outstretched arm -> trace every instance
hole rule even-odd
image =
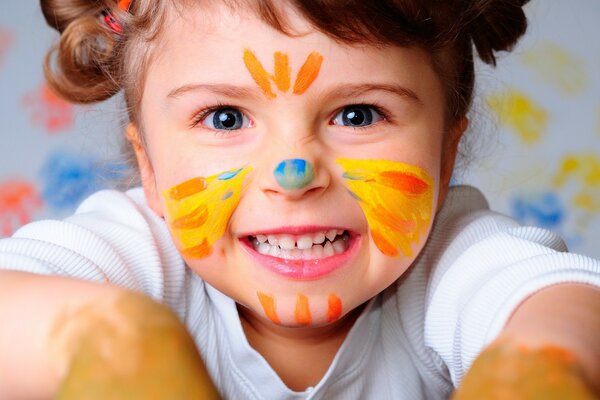
[[[542,398],[592,399],[600,397],[600,289],[592,286],[577,284],[561,284],[541,290],[522,303],[514,313],[497,339],[480,354],[471,367],[454,397],[455,400],[490,398],[530,398],[529,394]]]

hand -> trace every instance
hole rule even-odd
[[[60,400],[105,399],[120,400],[145,399],[218,399],[219,395],[209,377],[193,341],[182,324],[166,307],[138,294],[126,293],[109,306],[90,305],[62,319],[65,323],[59,323],[55,329],[55,339],[67,348],[67,367],[58,396]]]
[[[502,341],[494,344],[480,354],[471,367],[458,389],[453,395],[452,400],[507,399],[515,400],[524,399],[551,399],[592,400],[597,398],[585,381],[579,364],[574,356],[566,350],[555,346],[547,346],[535,349],[531,349],[506,341]]]

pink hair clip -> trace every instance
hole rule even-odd
[[[123,27],[114,15],[108,10],[104,10],[102,14],[103,19],[105,24],[110,28],[113,33],[120,35],[123,33]],[[117,8],[122,11],[128,12],[132,0],[119,0],[117,4]]]

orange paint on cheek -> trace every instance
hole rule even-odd
[[[381,184],[402,192],[417,195],[424,194],[429,189],[429,185],[421,179],[415,176],[406,173],[395,171],[384,171],[379,174]]]
[[[205,238],[201,243],[195,246],[188,248],[182,250],[182,254],[186,257],[191,258],[203,258],[211,254],[212,248]]]
[[[310,311],[309,304],[307,296],[302,294],[298,294],[294,316],[297,323],[301,325],[311,325],[312,319]]]
[[[174,187],[168,191],[168,196],[173,200],[179,201],[187,197],[198,193],[206,189],[206,182],[203,178],[197,177],[184,182]]]
[[[293,93],[298,95],[302,94],[310,87],[317,77],[320,71],[321,65],[323,61],[323,56],[316,52],[314,52],[309,55],[307,59],[299,71],[294,85]]]
[[[266,315],[272,322],[276,324],[280,324],[280,321],[277,315],[275,305],[275,301],[273,297],[265,294],[261,292],[258,292],[257,295],[261,304]]]
[[[334,294],[330,294],[328,298],[328,303],[327,322],[333,322],[339,319],[342,314],[342,303],[340,299]]]
[[[203,225],[207,221],[208,217],[208,212],[206,207],[201,205],[197,209],[193,211],[189,214],[179,218],[175,220],[171,223],[172,227],[178,229],[192,229],[197,228]]]

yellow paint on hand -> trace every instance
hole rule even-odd
[[[490,96],[487,100],[491,108],[497,115],[500,121],[514,131],[525,144],[530,145],[536,144],[546,133],[549,118],[548,113],[545,109],[538,105],[526,94],[514,89],[501,94]]]
[[[581,367],[573,354],[566,350],[555,346],[548,346],[537,349],[528,349],[524,347],[518,347],[508,342],[500,342],[483,351],[475,361],[460,385],[459,390],[452,395],[452,400],[499,399],[554,399],[591,400],[596,398],[586,383]]]
[[[190,258],[202,258],[211,254],[213,244],[224,234],[230,218],[238,203],[244,186],[244,180],[251,168],[242,168],[204,178],[193,178],[167,190],[162,193],[166,208],[166,217],[173,236],[183,256]]]
[[[418,243],[425,234],[432,220],[433,206],[433,180],[422,168],[404,163],[382,160],[366,160],[338,159],[337,163],[342,166],[346,185],[355,198],[357,198],[370,226],[371,236],[378,249],[384,254],[392,257],[401,255],[412,256],[413,252],[412,245]]]
[[[243,57],[244,63],[253,79],[262,90],[266,97],[270,99],[278,97],[273,91],[271,85],[272,80],[280,92],[287,93],[291,85],[291,71],[287,54],[280,52],[274,52],[274,74],[268,73],[256,56],[251,50],[245,49]],[[299,71],[294,86],[293,93],[297,95],[303,94],[310,86],[318,76],[323,59],[323,56],[316,52],[311,52]]]
[[[523,62],[534,71],[536,77],[540,77],[543,81],[565,95],[577,95],[582,93],[588,86],[588,75],[585,60],[577,57],[564,48],[555,43],[549,42],[545,42],[538,46],[534,49],[522,55]]]

